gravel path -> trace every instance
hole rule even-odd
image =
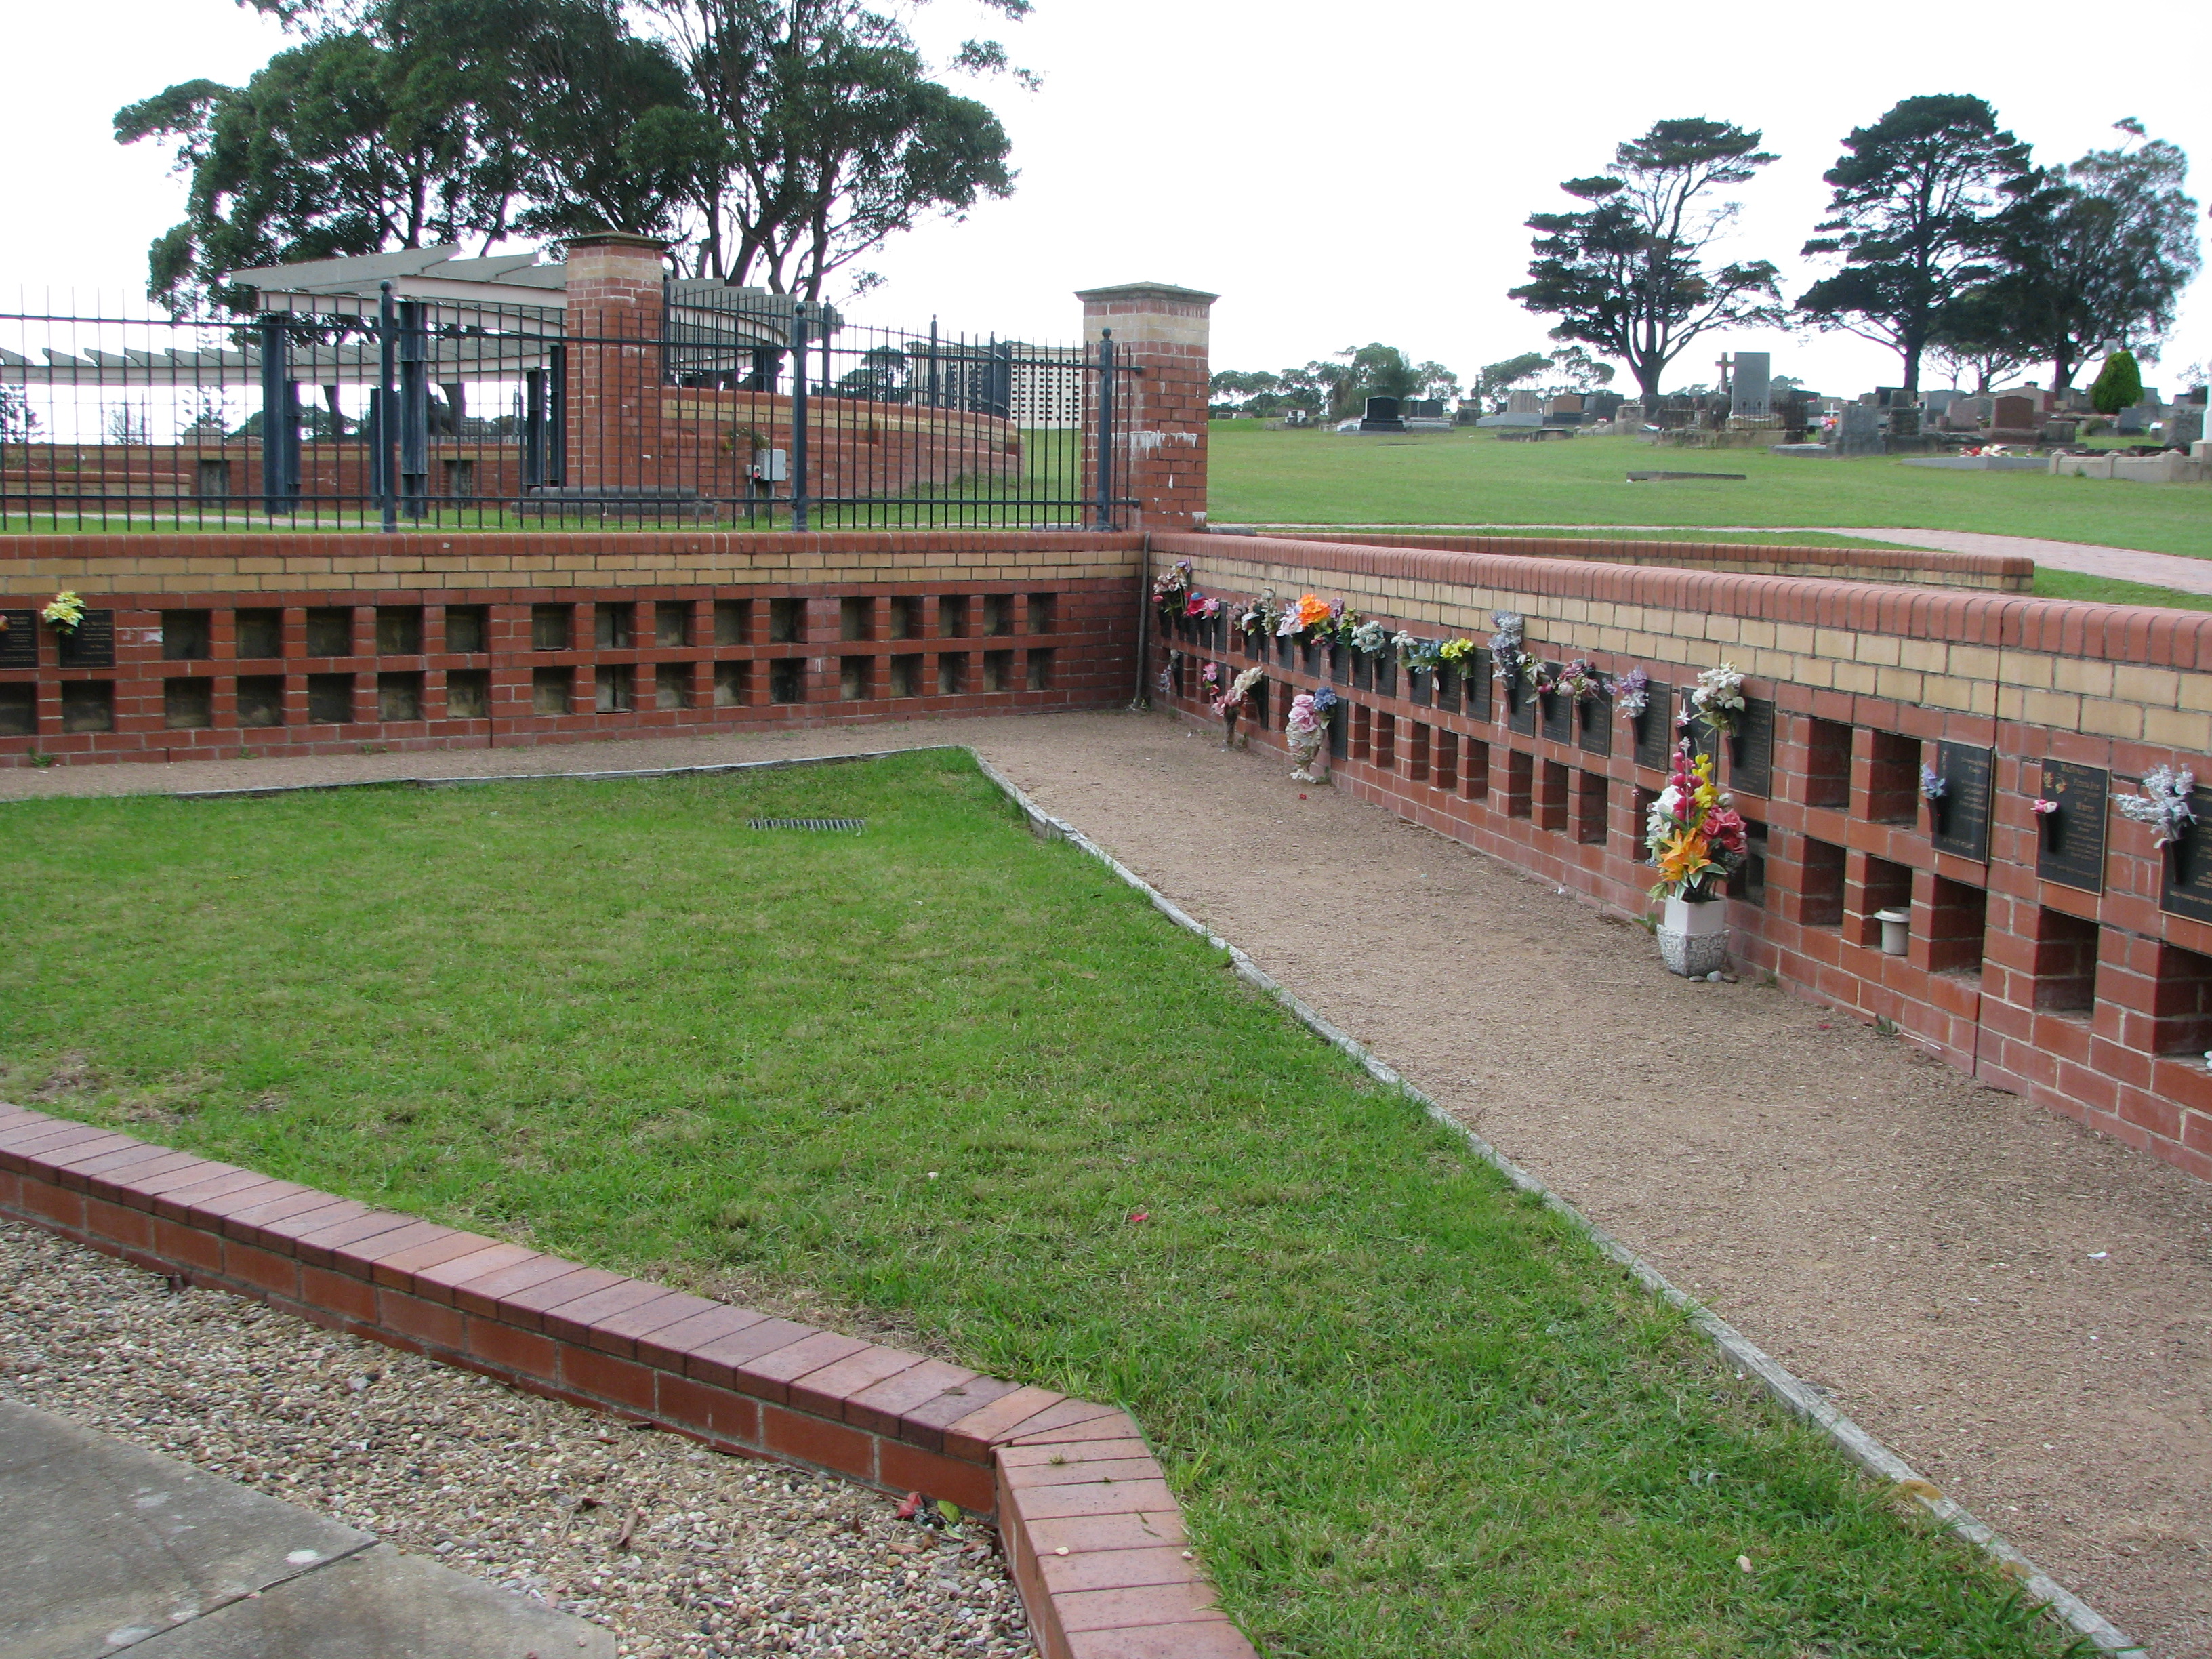
[[[1263,753],[1234,755],[1170,720],[1097,714],[845,727],[514,750],[0,771],[0,798],[395,777],[684,765],[943,742],[972,743],[1048,809],[1073,821],[1279,978],[1806,1378],[2163,1659],[2212,1659],[2212,1188],[1929,1060],[1909,1045],[1758,984],[1696,986],[1664,974],[1649,939],[1505,868],[1328,789],[1300,789]]]
[[[939,1655],[1004,1659],[1032,1655],[1018,1600],[986,1528],[935,1530],[895,1519],[893,1502],[837,1480],[714,1454],[678,1436],[641,1430],[210,1291],[173,1291],[163,1279],[27,1227],[0,1221],[0,1393],[375,1533],[400,1549],[544,1600],[614,1630],[621,1655],[654,1659],[786,1654],[877,1659]]]

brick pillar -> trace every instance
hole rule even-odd
[[[663,242],[651,238],[611,234],[582,237],[568,244],[566,289],[568,485],[592,490],[677,486],[681,482],[672,469],[664,476],[661,463],[661,337],[664,315]]]
[[[1204,522],[1206,506],[1206,415],[1209,404],[1210,307],[1218,295],[1160,283],[1137,283],[1079,292],[1084,305],[1085,339],[1094,362],[1103,330],[1112,330],[1117,368],[1122,377],[1117,398],[1117,476],[1113,494],[1138,502],[1124,520],[1130,528],[1188,531]],[[1086,422],[1085,494],[1096,489],[1095,415]]]

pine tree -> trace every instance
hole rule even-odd
[[[2094,410],[2109,416],[2142,403],[2142,386],[2137,362],[2130,350],[2122,349],[2109,354],[2089,393]]]

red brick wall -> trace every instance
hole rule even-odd
[[[1127,698],[1133,682],[1136,538],[944,532],[741,537],[625,536],[23,538],[0,542],[0,580],[12,561],[51,573],[66,568],[106,576],[109,590],[82,590],[116,629],[115,666],[63,668],[53,630],[36,623],[38,666],[0,670],[0,764],[228,757],[251,753],[475,747],[610,736],[902,719],[915,715],[1102,707]],[[18,578],[0,609],[34,610],[49,591]],[[277,654],[264,654],[250,625],[276,612]],[[173,657],[186,631],[204,623],[206,655]],[[6,730],[28,687],[33,730]],[[349,679],[351,719],[336,718],[332,703]],[[567,644],[533,632],[565,617]],[[349,645],[323,636],[340,612]],[[103,705],[112,712],[109,730],[87,728]]]
[[[1738,809],[1769,832],[1763,899],[1730,898],[1733,957],[1740,970],[1773,973],[1802,993],[1869,1019],[1884,1019],[1963,1071],[2052,1107],[2204,1178],[2212,1175],[2212,925],[2160,908],[2162,860],[2148,829],[2111,812],[2101,895],[2039,878],[2034,799],[2045,757],[2108,769],[2115,798],[2156,764],[2186,764],[2212,780],[2212,763],[2171,745],[1753,675],[1745,690],[1778,708],[1771,795],[1739,794]],[[1315,670],[1269,655],[1271,714],[1297,690],[1331,683],[1347,703],[1348,754],[1334,763],[1340,787],[1604,905],[1636,916],[1651,913],[1640,812],[1664,776],[1636,763],[1626,722],[1613,720],[1610,754],[1508,729],[1501,696],[1490,720],[1415,704],[1402,671],[1392,696],[1356,689],[1324,654]],[[1842,650],[1881,636],[2008,641],[2082,658],[2212,667],[2212,619],[2195,614],[1798,581],[1491,560],[1479,574],[1487,604],[1502,598],[1499,565],[1520,567],[1528,586],[1581,580],[1614,605],[1530,626],[1531,650],[1550,660],[1581,654],[1616,674],[1637,665],[1678,689],[1730,651],[1705,640],[1652,635],[1633,653],[1589,644],[1634,600],[1684,610],[1820,613]],[[1916,771],[1941,740],[1994,750],[1990,857],[1985,863],[1936,849]],[[1298,556],[1310,569],[1351,567],[1352,600],[1418,577],[1432,594],[1437,554],[1306,547]],[[1186,653],[1180,712],[1212,723],[1196,692],[1206,660],[1232,674],[1255,660],[1239,635],[1223,647],[1172,633],[1155,647],[1154,676],[1170,649]],[[1911,908],[1910,955],[1884,956],[1874,912],[1896,903]],[[1427,636],[1488,631],[1375,605],[1386,626]],[[1153,560],[1204,550],[1217,571],[1235,556],[1231,538],[1173,537]],[[1278,718],[1250,724],[1255,744],[1280,745]],[[1261,584],[1235,586],[1215,577],[1231,609]]]

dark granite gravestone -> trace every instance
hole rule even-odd
[[[1445,419],[1443,402],[1439,399],[1407,399],[1401,402],[1401,413],[1403,419],[1440,420]]]
[[[2041,797],[2058,802],[2058,812],[2039,819],[2038,876],[2042,879],[2095,893],[2103,891],[2106,823],[2108,814],[2109,775],[2105,769],[2047,759],[2041,764]]]
[[[76,628],[59,632],[59,665],[64,668],[112,667],[115,663],[114,613],[111,611],[88,611]]]
[[[1612,751],[1612,729],[1615,716],[1613,702],[1609,691],[1581,702],[1577,712],[1579,746],[1586,752],[1602,757],[1609,757]]]
[[[1936,772],[1945,781],[1946,792],[1936,805],[1931,844],[1939,851],[1978,862],[1988,861],[1990,820],[1993,797],[1993,750],[1942,741],[1937,744]]]
[[[0,669],[30,669],[38,666],[37,633],[37,613],[31,610],[0,610]]]
[[[1542,735],[1548,740],[1565,744],[1573,743],[1575,736],[1576,715],[1574,700],[1566,695],[1554,691],[1540,697]],[[1553,672],[1556,674],[1557,665],[1552,664]]]
[[[1776,720],[1776,707],[1771,700],[1747,697],[1737,732],[1731,736],[1728,783],[1730,788],[1761,797],[1771,797],[1772,791],[1772,767]]]
[[[1669,768],[1674,735],[1672,719],[1674,700],[1672,688],[1656,682],[1648,684],[1646,710],[1636,723],[1633,757],[1636,765],[1663,772]]]
[[[2165,912],[2212,923],[2212,789],[2200,787],[2193,790],[2191,802],[2197,821],[2165,849],[2160,907]]]
[[[1359,428],[1361,432],[1379,431],[1401,431],[1405,429],[1401,412],[1401,399],[1390,397],[1371,397],[1366,399]]]

